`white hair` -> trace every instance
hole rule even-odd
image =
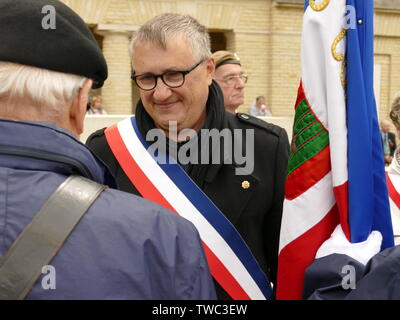
[[[30,66],[7,62],[0,61],[0,102],[1,106],[0,113],[7,115],[23,114],[25,108],[29,107],[34,108],[37,114],[42,114],[48,117],[57,117],[60,113],[61,109],[72,102],[87,79],[81,76],[57,72]]]
[[[196,59],[201,59],[205,60],[211,56],[211,43],[209,34],[206,27],[201,24],[195,19],[189,15],[176,14],[172,13],[164,13],[153,18],[143,25],[138,31],[133,34],[129,50],[132,57],[136,45],[141,42],[147,42],[158,45],[162,48],[166,50],[167,42],[171,38],[182,35],[187,39],[194,55]]]

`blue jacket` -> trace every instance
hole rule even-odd
[[[384,250],[372,257],[366,266],[360,263],[356,260],[344,254],[332,254],[315,260],[306,270],[303,294],[303,299],[318,300],[400,300],[400,246],[396,246]],[[348,285],[354,282],[353,287]],[[345,268],[350,266],[352,270]]]
[[[40,277],[26,299],[216,299],[213,283],[197,231],[190,222],[153,203],[130,194],[112,189],[106,189],[89,209],[50,264],[55,270],[55,289],[43,289],[42,282],[45,273]],[[17,237],[57,187],[71,174],[78,174],[89,178],[99,183],[115,186],[114,180],[104,165],[83,145],[64,130],[50,123],[37,123],[17,122],[0,119],[0,258],[4,256]]]

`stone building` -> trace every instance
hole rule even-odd
[[[249,78],[245,94],[245,104],[239,110],[245,112],[256,96],[264,95],[275,116],[282,117],[292,117],[300,75],[300,46],[304,0],[90,0],[61,0],[78,12],[92,29],[102,48],[109,66],[109,78],[100,93],[109,114],[128,114],[133,113],[138,96],[138,92],[130,79],[131,72],[128,48],[131,34],[143,23],[157,14],[171,12],[191,14],[209,29],[212,39],[213,50],[226,49],[237,53]],[[391,102],[396,92],[400,91],[400,0],[375,0],[375,84],[380,118],[387,118]]]

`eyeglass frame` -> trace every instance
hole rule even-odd
[[[184,85],[186,77],[187,73],[188,74],[202,64],[207,59],[202,59],[202,60],[189,69],[181,71],[182,70],[170,70],[165,72],[161,74],[156,75],[151,73],[144,73],[137,75],[132,75],[131,78],[141,90],[148,91],[154,90],[157,86],[158,82],[158,78],[162,78],[161,79],[166,86],[173,89],[178,88]],[[165,75],[171,73],[178,73],[182,74],[183,79],[182,84],[181,84],[177,86],[171,86],[167,84],[164,78]],[[154,85],[155,86],[150,89],[145,89],[140,86],[137,81],[137,78],[145,75],[152,76],[154,79]]]
[[[214,79],[216,80],[224,83],[230,87],[232,87],[236,85],[238,79],[239,79],[246,84],[248,80],[248,75],[247,75],[241,74],[243,75],[231,76],[230,76],[226,79]],[[227,83],[231,78],[235,78],[237,80],[232,85],[228,85]],[[243,77],[244,79],[244,80],[242,79]]]

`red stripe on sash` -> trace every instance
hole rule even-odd
[[[386,174],[386,178],[388,189],[389,196],[391,200],[395,203],[398,208],[400,208],[400,195],[395,188],[392,182],[388,173],[387,171]]]
[[[143,172],[135,160],[128,151],[116,125],[113,125],[105,130],[105,137],[115,157],[123,170],[131,182],[142,196],[144,198],[156,203],[173,212],[179,215],[175,209],[158,190]],[[202,239],[203,247],[211,273],[214,278],[234,300],[250,300],[250,298],[240,285],[225,266],[206,244]]]
[[[121,167],[132,183],[143,197],[160,205],[176,213],[174,209],[162,194],[161,195],[148,178],[143,172],[138,165],[127,149],[119,133],[116,125],[115,125],[105,129],[105,135],[108,143],[113,153]]]

